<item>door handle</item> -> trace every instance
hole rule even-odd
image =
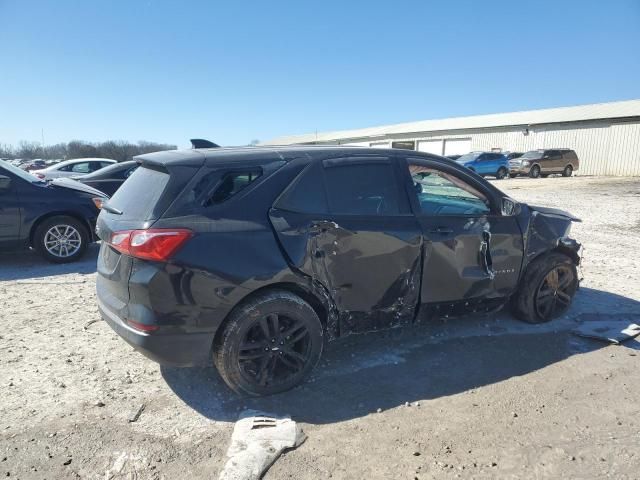
[[[438,234],[449,234],[453,233],[453,229],[449,227],[444,227],[442,226],[429,230],[429,233]]]

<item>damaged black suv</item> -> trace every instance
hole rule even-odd
[[[547,322],[567,310],[578,287],[579,244],[568,237],[572,221],[578,220],[565,212],[517,203],[472,171],[442,157],[406,150],[301,146],[269,148],[225,148],[162,152],[137,157],[140,166],[104,206],[98,220],[97,233],[103,241],[99,255],[97,289],[100,311],[112,328],[138,350],[160,363],[187,366],[215,363],[225,382],[235,391],[259,396],[284,391],[301,382],[317,364],[326,341],[351,333],[375,330],[440,317],[497,310],[508,303],[516,316],[531,323]]]

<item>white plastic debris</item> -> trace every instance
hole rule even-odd
[[[576,335],[606,341],[615,344],[619,344],[624,341],[628,340],[640,335],[640,326],[634,323],[615,321],[610,321],[604,320],[602,321],[590,321],[582,324],[573,330]]]
[[[289,416],[281,417],[248,409],[240,415],[233,432],[230,446],[227,452],[227,461],[219,477],[220,480],[258,480],[282,453],[286,449],[296,448],[306,440],[306,436],[293,420]]]

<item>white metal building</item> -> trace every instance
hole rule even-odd
[[[640,99],[579,106],[422,121],[368,128],[280,137],[263,144],[268,145],[309,144],[336,144],[360,146],[407,148],[443,155],[463,154],[472,151],[525,151],[542,148],[570,148],[575,150],[581,161],[580,169],[577,174],[590,175],[640,176]]]

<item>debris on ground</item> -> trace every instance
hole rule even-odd
[[[137,421],[144,410],[145,409],[145,405],[143,404],[141,404],[138,408],[133,415],[130,416],[128,420],[130,424]]]
[[[601,320],[597,321],[591,321],[583,323],[573,330],[575,334],[582,337],[591,338],[608,342],[616,345],[640,335],[640,325],[635,323],[621,322],[618,320]]]
[[[306,440],[306,436],[292,419],[287,416],[278,416],[252,410],[247,410],[242,413],[235,425],[230,446],[227,452],[227,461],[220,475],[219,480],[258,480],[281,454],[286,449],[296,448]]]
[[[89,326],[102,320],[101,318],[97,318],[89,321],[83,326],[83,330],[87,330]]]

